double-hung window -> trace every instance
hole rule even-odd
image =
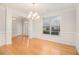
[[[60,17],[58,16],[51,16],[49,17],[44,17],[43,20],[43,34],[55,35],[59,35],[60,29]]]

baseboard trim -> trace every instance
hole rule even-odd
[[[47,40],[48,41],[54,42],[59,44],[66,45],[70,46],[75,47],[74,45],[67,44],[55,41],[51,40]],[[32,38],[32,39],[36,39],[45,40],[47,39],[36,38]]]

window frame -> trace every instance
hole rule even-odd
[[[59,26],[58,24],[59,30],[57,31],[52,31],[52,27],[51,20],[50,18],[49,25],[49,34],[46,35],[56,35],[56,36],[60,35],[60,16],[49,16],[52,17],[57,17],[58,20],[59,18]],[[45,20],[47,19],[43,19],[43,32],[41,33],[45,34],[47,33],[44,33],[44,20]],[[57,33],[54,34],[50,34],[53,32],[59,32],[56,34]],[[50,17],[45,17],[48,18]]]

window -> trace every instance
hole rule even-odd
[[[53,16],[51,17],[44,17],[43,20],[43,34],[58,35],[59,35],[60,29],[60,17],[58,16]]]

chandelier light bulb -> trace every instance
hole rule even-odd
[[[32,17],[33,12],[31,11],[27,17],[28,18]]]
[[[37,12],[33,13],[32,10],[27,17],[29,19],[33,19],[31,20],[35,19],[39,19],[40,17]]]
[[[36,19],[39,19],[40,17],[41,16],[37,16]]]
[[[36,17],[38,14],[39,13],[35,12],[32,17]]]

